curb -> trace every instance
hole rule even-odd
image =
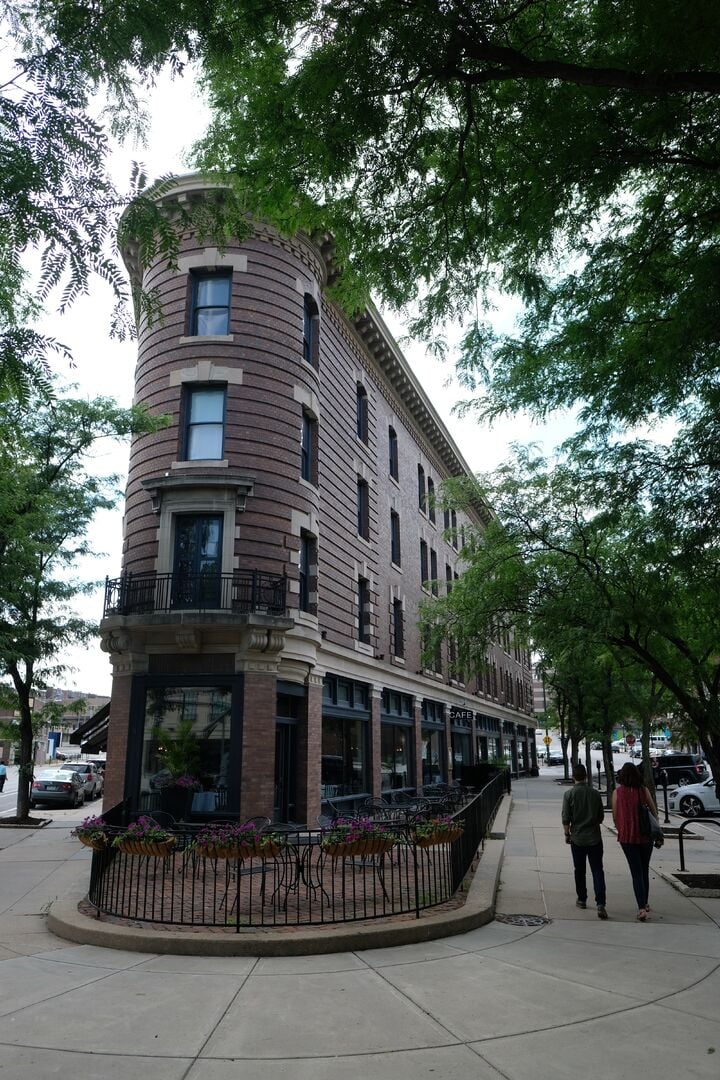
[[[511,796],[505,795],[495,820],[491,836],[486,843],[462,908],[405,922],[388,922],[358,925],[331,925],[294,932],[250,929],[225,935],[201,930],[195,933],[131,927],[104,922],[82,914],[77,907],[85,894],[75,893],[50,905],[47,928],[59,937],[77,943],[144,953],[215,956],[287,956],[362,950],[418,943],[466,932],[492,921],[495,913],[495,901],[504,852],[504,835],[511,804]]]

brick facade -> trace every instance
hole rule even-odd
[[[442,584],[461,570],[459,531],[482,518],[458,513],[456,535],[445,533],[441,499],[443,481],[469,470],[378,315],[371,307],[352,321],[325,296],[325,254],[305,237],[287,239],[259,225],[252,236],[220,253],[183,234],[177,270],[160,262],[140,267],[135,251],[124,252],[131,274],[156,293],[164,318],[139,325],[136,402],[172,418],[168,428],[132,440],[126,498],[123,574],[146,585],[142,603],[106,611],[101,630],[116,659],[108,748],[108,800],[139,796],[125,783],[142,748],[127,745],[132,671],[152,670],[155,655],[172,656],[175,684],[215,673],[220,687],[226,670],[243,673],[244,681],[228,682],[233,695],[241,694],[242,747],[228,754],[239,771],[240,814],[246,817],[277,812],[275,762],[276,688],[279,680],[304,688],[297,714],[285,719],[294,729],[294,781],[296,816],[311,823],[321,811],[324,792],[341,786],[324,778],[322,681],[327,676],[366,690],[365,748],[346,749],[345,769],[355,769],[352,796],[381,794],[380,703],[384,690],[411,695],[415,703],[415,776],[422,777],[420,725],[422,699],[443,703],[448,753],[451,705],[532,726],[529,706],[510,700],[500,677],[497,688],[452,682],[447,650],[443,647],[439,672],[424,670],[417,621],[418,604],[430,594],[422,587],[421,540]],[[237,574],[267,574],[287,582],[285,611],[273,614],[259,604],[249,614],[230,601],[180,609],[174,598],[179,523],[209,516],[219,525],[219,566],[230,597],[238,597]],[[188,394],[202,387],[224,388],[222,459],[186,460]],[[196,274],[231,274],[228,334],[192,336],[189,320]],[[527,658],[510,655],[509,646],[492,651],[496,666],[512,673],[511,685],[531,683]],[[304,418],[313,424],[315,458],[309,481],[301,477],[301,434]],[[312,364],[303,358],[304,318],[312,307],[317,343]],[[404,609],[404,655],[394,656],[393,603],[399,601]],[[368,490],[368,538],[358,534],[358,482]],[[194,177],[177,180],[177,197],[203,198],[203,182]],[[400,566],[390,560],[391,514],[400,518]],[[314,564],[306,568],[305,610],[299,610],[302,552],[313,552]],[[398,479],[389,474],[390,431],[396,440]],[[418,469],[439,505],[419,499]],[[362,396],[367,418],[358,432],[355,408]],[[365,583],[364,612],[359,612],[360,579]]]

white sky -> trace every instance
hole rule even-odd
[[[78,385],[78,392],[90,397],[100,394],[114,397],[121,405],[129,405],[132,400],[136,346],[134,342],[122,344],[111,340],[108,332],[112,302],[109,289],[99,280],[92,285],[92,294],[79,300],[65,316],[48,314],[43,329],[72,348],[76,369],[59,372]],[[537,427],[526,416],[497,422],[491,431],[471,418],[459,419],[451,414],[454,403],[463,396],[457,385],[447,385],[452,365],[440,366],[417,346],[403,351],[446,427],[471,468],[478,471],[492,469],[504,459],[510,442],[542,442],[548,450],[569,434],[569,421],[559,420],[556,426]],[[113,158],[113,172],[119,188],[125,191],[133,159],[144,161],[150,179],[164,173],[189,171],[184,156],[194,139],[202,133],[205,112],[189,78],[179,83],[161,78],[150,102],[152,121],[147,147],[118,149]],[[70,666],[60,684],[66,689],[101,695],[110,693],[111,678],[109,657],[100,650],[99,639],[82,649],[69,650],[59,658]],[[100,513],[90,533],[97,558],[77,568],[84,580],[119,576],[121,561],[121,527],[122,505],[116,511]],[[127,443],[100,449],[98,468],[102,473],[122,473],[121,488],[124,488],[128,454]],[[75,606],[86,617],[98,622],[102,614],[103,592],[101,585],[95,593]],[[397,338],[404,334],[403,324],[385,310],[382,315]],[[511,310],[498,310],[497,319],[506,326],[512,318]]]

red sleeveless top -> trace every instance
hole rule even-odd
[[[638,821],[640,803],[649,803],[644,787],[640,788],[625,787],[620,784],[616,790],[616,804],[615,811],[618,842],[626,844],[645,844],[653,842],[648,837],[641,834]]]

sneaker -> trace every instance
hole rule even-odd
[[[576,901],[576,907],[577,907],[581,909],[586,909],[586,902],[579,899],[577,900]]]
[[[597,911],[597,915],[599,919],[604,920],[608,920],[608,914],[604,906],[598,906]]]

